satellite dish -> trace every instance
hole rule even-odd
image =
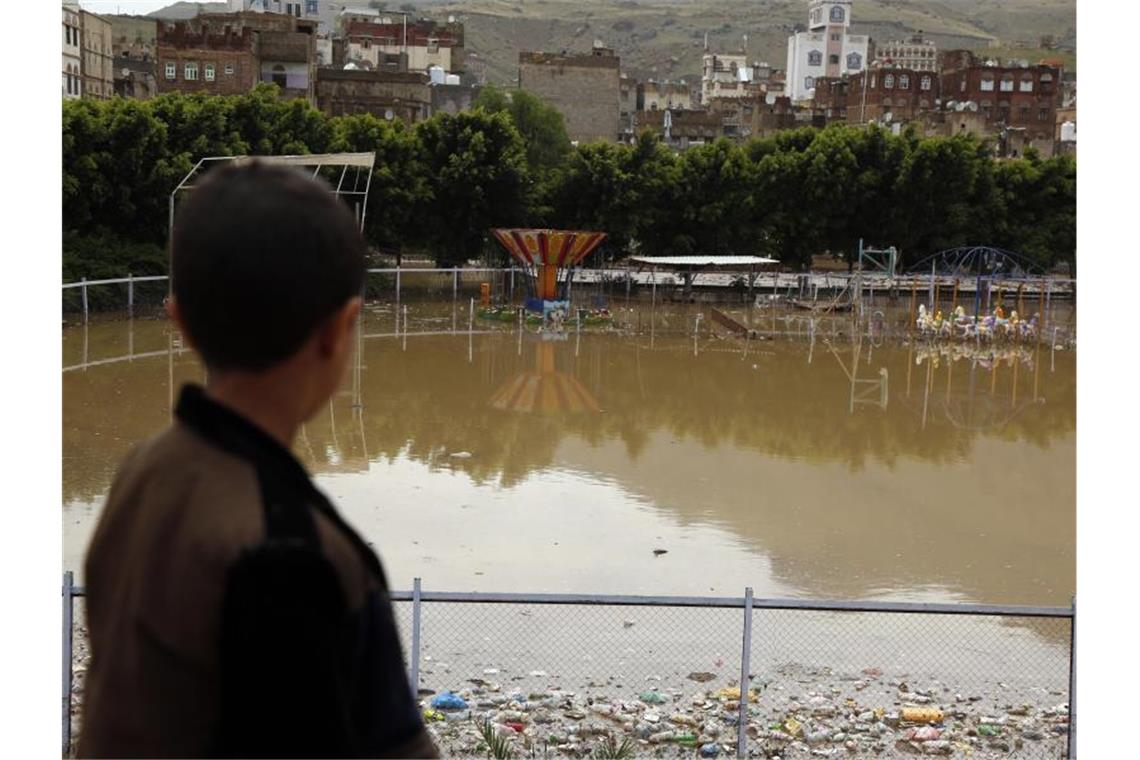
[[[385,110],[384,118],[389,121],[393,120],[394,116],[393,110],[389,108]]]
[[[123,67],[120,72],[122,77],[125,78],[129,77],[130,73],[130,72],[129,68],[125,67]]]

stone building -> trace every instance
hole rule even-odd
[[[706,104],[716,98],[746,98],[765,90],[764,84],[772,71],[767,63],[755,62],[749,64],[745,53],[731,54],[719,54],[706,51],[702,58],[702,72],[700,98],[701,104]]]
[[[638,109],[638,95],[640,86],[639,82],[626,74],[622,73],[619,79],[619,123],[621,131],[620,141],[625,142],[632,142],[635,136],[635,114]]]
[[[366,61],[376,68],[384,55],[407,55],[407,71],[426,71],[435,65],[450,73],[462,73],[464,69],[464,29],[462,23],[452,22],[444,24],[429,20],[420,20],[406,23],[398,16],[377,15],[366,20],[351,17],[343,22],[343,36],[346,46],[346,61],[359,64]]]
[[[722,135],[722,118],[720,114],[702,110],[665,109],[654,111],[648,110],[638,111],[636,115],[636,128],[638,133],[648,131],[661,136],[664,143],[673,148],[680,150],[713,141]]]
[[[234,95],[249,92],[257,82],[272,82],[280,87],[284,96],[305,98],[312,102],[315,98],[316,72],[315,36],[316,22],[282,14],[244,12],[229,14],[202,14],[191,20],[159,24],[157,35],[157,75],[159,92],[203,92],[222,95]]]
[[[82,30],[78,3],[65,1],[62,5],[62,95],[63,99],[76,99],[82,96]]]
[[[688,110],[694,108],[692,93],[688,85],[683,82],[658,82],[651,79],[637,85],[636,94],[636,110],[656,110],[675,109]]]
[[[104,17],[111,23],[112,39],[114,93],[123,97],[142,99],[150,98],[157,94],[157,74],[156,63],[157,29],[158,23],[156,19],[141,16],[109,15]]]
[[[752,136],[767,137],[779,131],[794,128],[801,125],[796,115],[799,110],[794,105],[790,97],[769,93],[756,98],[751,129]]]
[[[564,116],[568,135],[574,143],[601,140],[618,141],[623,130],[620,121],[620,58],[611,50],[596,43],[594,48],[589,54],[526,52],[519,53],[519,87],[535,94],[556,108]]]
[[[409,125],[425,119],[432,115],[433,95],[429,75],[419,72],[372,71],[355,69],[320,68],[317,72],[316,98],[318,109],[331,116],[370,113],[386,120],[399,119]]]
[[[874,45],[874,62],[883,65],[891,65],[901,68],[917,71],[939,72],[938,50],[935,42],[924,39],[921,31],[916,35],[912,36],[909,40],[896,40]]]
[[[851,0],[810,0],[808,30],[788,37],[788,44],[785,93],[795,101],[807,100],[812,97],[816,79],[821,77],[836,78],[857,73],[865,69],[868,61],[869,37],[850,33],[851,16],[853,4]]]
[[[108,99],[114,95],[114,86],[112,62],[113,58],[113,50],[111,24],[101,16],[85,11],[80,11],[80,23],[82,31],[82,42],[81,66],[83,98]]]

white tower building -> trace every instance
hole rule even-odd
[[[786,72],[786,92],[794,102],[810,99],[813,95],[815,78],[823,77],[838,77],[863,71],[867,64],[868,36],[850,34],[853,0],[810,0],[808,30],[789,36]]]

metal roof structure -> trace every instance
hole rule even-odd
[[[679,256],[663,256],[659,257],[641,256],[631,256],[629,261],[654,266],[691,267],[748,266],[774,264],[780,263],[775,259],[764,257],[744,255],[683,255]]]
[[[375,159],[375,152],[351,153],[261,156],[246,155],[205,157],[199,160],[171,193],[169,201],[169,233],[173,231],[176,200],[179,194],[194,189],[197,181],[213,167],[223,163],[243,164],[255,161],[265,164],[290,167],[307,170],[312,167],[312,177],[316,177],[324,170],[336,196],[353,207],[363,231],[367,201]]]

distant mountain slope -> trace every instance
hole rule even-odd
[[[488,79],[497,83],[511,83],[517,75],[517,53],[522,50],[587,50],[596,39],[615,49],[622,59],[623,69],[639,77],[677,78],[683,75],[699,75],[705,33],[713,50],[725,52],[740,50],[747,34],[747,54],[781,69],[785,66],[787,36],[807,22],[806,0],[540,0],[455,0],[415,3],[427,16],[455,15],[466,24],[467,46],[488,61]],[[853,31],[868,34],[880,41],[903,38],[921,30],[941,47],[983,50],[995,46],[1019,48],[1021,55],[1035,47],[1041,35],[1050,35],[1066,49],[1064,56],[1075,66],[1075,3],[1071,0],[855,0]],[[1057,51],[1041,50],[1037,57],[1057,57]],[[1001,50],[994,50],[995,57],[1007,57]]]
[[[183,20],[193,18],[199,13],[223,13],[228,11],[228,5],[224,2],[206,2],[202,3],[190,2],[176,2],[168,6],[151,12],[146,16],[166,20]]]

